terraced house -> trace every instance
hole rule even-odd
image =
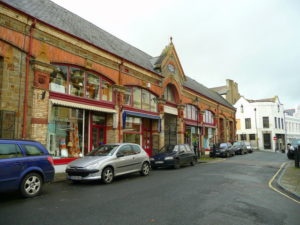
[[[122,142],[132,142],[141,144],[150,155],[165,144],[188,143],[198,149],[206,149],[212,142],[233,140],[235,136],[235,108],[218,94],[185,75],[172,40],[158,57],[154,57],[126,43],[76,15],[48,0],[0,0],[0,9],[0,138],[20,138],[37,140],[46,145],[54,157],[56,163],[65,163],[86,153],[101,143]]]

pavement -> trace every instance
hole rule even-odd
[[[285,167],[282,173],[277,181],[277,184],[286,191],[290,193],[300,199],[300,168],[296,168],[295,165],[294,161],[290,161]]]

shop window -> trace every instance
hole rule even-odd
[[[269,128],[269,117],[263,117],[263,128]]]
[[[133,107],[136,108],[141,109],[141,89],[139,88],[134,87],[133,90]]]
[[[106,116],[103,114],[93,114],[92,117],[92,121],[93,125],[100,125],[105,126],[106,124]]]
[[[0,138],[14,139],[15,129],[15,125],[16,113],[13,111],[0,110]]]
[[[70,94],[72,95],[79,96],[83,97],[84,95],[84,91],[83,93],[84,87],[84,71],[81,70],[77,68],[70,68]]]
[[[112,101],[112,85],[108,82],[106,80],[102,79],[101,95],[102,100],[107,101]]]
[[[130,88],[126,88],[124,95],[124,104],[127,105],[131,105],[131,101],[132,89]]]
[[[124,135],[123,141],[127,143],[131,143],[140,144],[140,142],[141,134],[131,133],[124,133],[123,137]]]
[[[124,131],[131,132],[140,132],[141,126],[141,118],[127,116],[126,119],[126,129],[124,129]]]
[[[65,66],[57,66],[55,70],[50,74],[50,90],[53,91],[61,93],[66,93],[67,91],[67,72],[68,68]]]
[[[249,140],[256,140],[256,135],[254,134],[249,134]]]
[[[247,137],[246,138],[246,134],[241,134],[240,137],[242,141],[245,141]]]
[[[49,149],[51,154],[56,158],[79,157],[81,154],[82,149],[83,119],[83,110],[79,109],[70,108],[59,106],[53,106],[52,108],[50,121],[48,126],[49,142]]]
[[[99,76],[89,73],[88,73],[86,81],[86,97],[90,98],[91,99],[99,100],[100,99],[99,94],[99,90],[100,80]]]

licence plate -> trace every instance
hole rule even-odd
[[[70,179],[73,180],[81,180],[83,178],[80,176],[71,176]]]
[[[161,161],[155,161],[155,164],[163,164],[165,162]]]

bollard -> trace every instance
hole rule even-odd
[[[297,148],[295,148],[294,156],[295,160],[295,167],[298,168],[300,167],[299,163],[300,159],[300,146],[299,144]]]

